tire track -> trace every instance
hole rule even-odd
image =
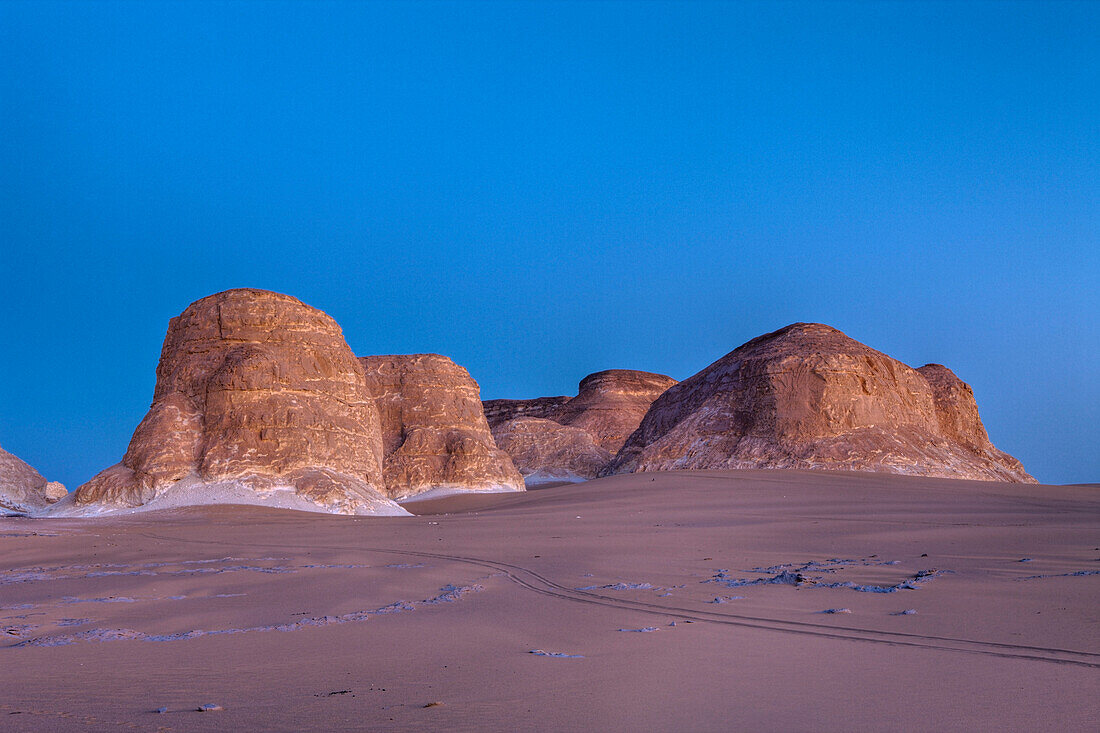
[[[564,586],[528,568],[501,561],[441,553],[381,547],[248,543],[196,540],[149,533],[138,533],[151,539],[203,545],[222,545],[239,547],[326,550],[350,552],[373,552],[462,563],[496,571],[512,582],[532,592],[569,601],[694,621],[846,641],[871,643],[938,651],[948,651],[1100,669],[1100,654],[1066,649],[974,640],[961,638],[877,630],[710,611],[618,598]]]

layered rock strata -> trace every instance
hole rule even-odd
[[[67,491],[61,483],[54,481],[48,481],[31,466],[12,454],[0,448],[0,514],[34,514],[42,511],[66,496]]]
[[[686,469],[765,468],[834,469],[1001,481],[1034,482],[1016,459],[994,448],[987,438],[970,388],[944,367],[932,364],[917,370],[868,347],[823,324],[798,323],[749,341],[692,377],[670,388],[654,401],[637,430],[628,439],[604,473]]]
[[[560,424],[581,428],[588,432],[599,446],[612,453],[617,452],[640,423],[654,400],[677,382],[670,377],[642,371],[615,369],[593,373],[580,381],[578,395],[563,404],[549,417]]]
[[[671,377],[642,371],[615,369],[594,373],[581,380],[578,393],[575,397],[550,397],[527,400],[492,400],[484,402],[484,409],[498,444],[509,454],[529,484],[544,481],[581,480],[595,477],[638,426],[653,400],[676,382]]]
[[[567,396],[556,396],[528,399],[500,399],[483,401],[483,411],[490,427],[494,428],[504,422],[519,417],[526,417],[548,419],[564,404],[573,398]]]
[[[383,459],[382,466],[386,493],[393,498],[402,499],[433,490],[494,491],[524,490],[523,480],[508,454],[498,448],[481,407],[479,387],[466,370],[446,357],[434,354],[371,356],[360,358],[369,388],[380,415]]]
[[[136,507],[154,502],[211,503],[243,501],[350,514],[400,514],[405,512],[383,495],[382,436],[378,412],[360,364],[344,340],[341,330],[331,317],[288,296],[260,290],[236,289],[203,298],[172,319],[162,348],[152,406],[135,431],[122,461],[100,473],[75,491],[76,506],[108,508]]]

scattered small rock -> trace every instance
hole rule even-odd
[[[715,604],[723,604],[733,600],[741,600],[746,597],[740,596],[719,596],[710,601],[706,601],[706,603]]]
[[[166,707],[159,707],[161,708],[157,708],[154,712],[158,714],[164,714],[168,712],[168,708]]]
[[[892,612],[891,615],[914,615],[918,612],[914,609],[907,609],[902,611]]]
[[[583,655],[570,654],[561,652],[550,652],[539,649],[533,649],[528,652],[529,653],[537,656],[563,658],[583,658]]]
[[[440,706],[444,706],[444,703],[440,701],[433,701],[423,705],[424,708],[428,708]]]
[[[200,706],[197,709],[198,712],[219,712],[225,710],[222,706],[215,704],[209,703]]]
[[[826,614],[850,614],[851,610],[847,608],[833,608],[829,609],[825,609],[819,613]]]

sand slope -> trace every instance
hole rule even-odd
[[[801,471],[697,472],[625,475],[520,494],[461,496],[408,504],[415,517],[354,518],[247,507],[188,508],[101,519],[0,519],[0,709],[4,730],[229,730],[735,730],[1088,730],[1100,714],[1100,646],[1096,611],[1100,590],[1100,494],[1094,489]],[[206,702],[224,707],[219,713],[192,712]]]

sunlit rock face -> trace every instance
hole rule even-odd
[[[752,340],[670,389],[655,400],[636,432],[631,435],[604,473],[686,469],[779,468],[855,470],[969,479],[1034,482],[1017,460],[994,448],[988,441],[969,388],[946,369],[935,364],[917,370],[872,349],[823,324],[798,323]]]
[[[405,499],[433,490],[494,491],[524,490],[524,482],[508,454],[498,448],[481,407],[479,387],[466,370],[447,357],[434,354],[363,356],[360,361],[380,416],[383,451],[383,473],[386,493],[391,497]]]
[[[676,382],[671,377],[642,371],[615,369],[594,373],[581,380],[578,393],[575,397],[548,397],[525,400],[492,400],[484,402],[484,409],[498,444],[509,454],[529,484],[542,481],[581,480],[595,477],[638,426],[653,400]]]
[[[227,492],[237,499],[284,504],[291,493],[291,506],[345,514],[405,513],[383,494],[381,425],[360,364],[344,340],[341,330],[331,317],[291,297],[261,290],[235,289],[202,298],[171,320],[161,353],[152,406],[135,431],[122,462],[102,472],[76,490],[76,506],[134,507],[149,504],[176,490],[194,495],[194,503],[218,503]]]
[[[0,514],[32,514],[40,512],[58,501],[67,494],[65,487],[58,482],[48,481],[32,467],[17,457],[0,448]]]

